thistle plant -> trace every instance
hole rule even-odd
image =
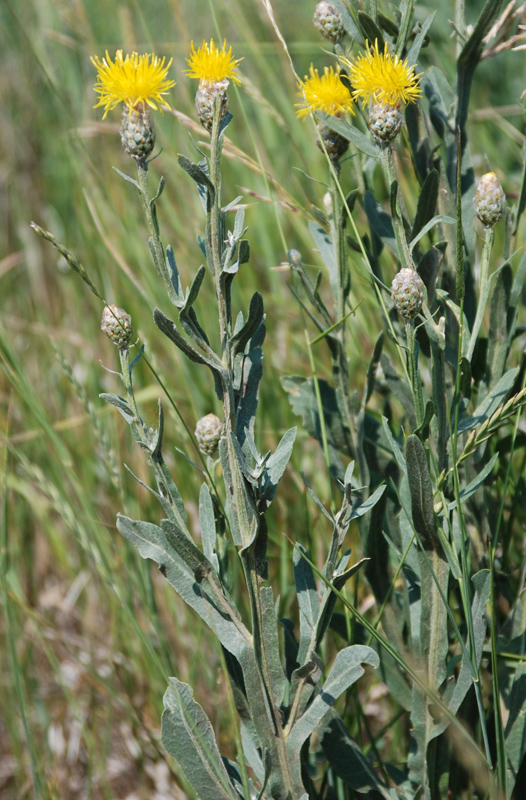
[[[101,397],[119,411],[149,465],[160,519],[134,519],[119,513],[116,527],[144,558],[157,564],[163,577],[208,628],[216,645],[233,714],[228,752],[221,755],[214,727],[199,702],[198,689],[171,676],[164,700],[162,743],[199,800],[323,800],[359,797],[412,800],[520,798],[526,748],[525,690],[526,618],[521,576],[511,573],[510,554],[522,537],[525,522],[521,414],[526,401],[526,374],[519,313],[526,271],[526,255],[518,250],[520,221],[526,205],[526,163],[519,186],[499,185],[499,164],[476,185],[467,127],[470,93],[479,63],[499,21],[500,2],[489,0],[470,29],[457,5],[457,92],[436,66],[426,67],[424,45],[432,45],[434,12],[417,24],[413,2],[403,2],[393,19],[379,12],[377,3],[318,3],[313,25],[333,47],[333,63],[298,79],[297,115],[313,127],[311,159],[325,157],[325,184],[307,225],[323,269],[313,275],[306,250],[288,249],[289,284],[305,331],[309,374],[281,377],[293,411],[321,447],[327,474],[303,476],[307,495],[330,530],[327,544],[309,550],[297,532],[284,531],[293,544],[294,612],[283,618],[267,560],[272,506],[297,448],[295,427],[286,431],[273,451],[259,452],[258,417],[266,332],[264,297],[256,290],[245,307],[239,307],[233,284],[251,261],[244,207],[223,195],[224,143],[236,124],[230,111],[229,88],[243,86],[232,49],[206,41],[189,55],[187,77],[198,81],[195,109],[207,139],[195,160],[179,154],[180,180],[196,190],[203,212],[198,243],[203,264],[191,275],[179,272],[175,249],[164,241],[157,216],[165,180],[151,193],[149,167],[155,148],[154,117],[174,85],[164,59],[135,53],[93,60],[104,117],[122,101],[121,142],[135,164],[136,176],[117,171],[139,195],[154,267],[167,295],[152,314],[158,333],[208,377],[216,405],[193,423],[197,458],[167,466],[164,410],[160,401],[156,426],[148,425],[136,391],[138,362],[150,363],[127,312],[102,296],[73,255],[50,234],[35,226],[61,253],[103,303],[102,329],[117,347],[123,395],[105,392]],[[370,728],[363,687],[383,681],[389,718],[380,733]],[[359,339],[369,365],[358,375],[353,347],[363,303],[378,327]],[[198,499],[184,496],[177,479],[190,463],[201,483]],[[208,281],[215,301],[203,309],[201,291]],[[186,511],[191,500],[198,509],[198,525]],[[395,757],[387,738],[396,731]],[[351,554],[348,533],[357,544]]]

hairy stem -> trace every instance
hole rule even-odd
[[[467,358],[470,362],[476,345],[478,335],[483,319],[489,295],[490,284],[489,267],[494,238],[494,228],[485,227],[485,239],[482,254],[479,293],[479,298],[476,315],[471,334],[467,352]]]

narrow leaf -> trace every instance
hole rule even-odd
[[[353,144],[365,154],[374,158],[379,159],[381,155],[380,149],[365,135],[357,128],[339,117],[329,115],[322,112],[317,112],[316,117],[331,129],[342,136]]]
[[[424,447],[418,436],[412,434],[406,439],[405,453],[411,500],[411,507],[413,524],[426,549],[435,548],[439,545],[433,502],[433,491],[428,469],[426,455]]]

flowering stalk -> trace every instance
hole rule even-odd
[[[225,419],[229,420],[232,425],[234,421],[234,409],[232,389],[233,381],[233,367],[231,355],[232,316],[231,312],[230,283],[223,270],[222,258],[224,249],[225,234],[221,206],[221,155],[223,138],[221,129],[222,125],[222,99],[219,95],[214,98],[213,119],[210,144],[210,178],[214,189],[207,221],[207,239],[211,254],[211,264],[213,271],[219,315],[219,319],[222,363],[228,374],[228,384],[224,388]]]
[[[407,268],[415,271],[414,262],[409,248],[405,231],[401,215],[402,199],[400,188],[397,181],[396,199],[395,200],[396,207],[392,208],[392,222],[402,268]],[[389,194],[391,194],[393,185],[396,180],[394,162],[394,148],[392,143],[382,149],[382,165]]]
[[[164,249],[160,237],[160,233],[157,219],[155,201],[161,194],[164,184],[164,179],[161,180],[159,191],[153,199],[149,190],[148,175],[148,161],[136,159],[137,176],[138,180],[137,182],[142,206],[148,226],[150,237],[150,247],[155,267],[165,286],[171,301],[174,302],[176,298],[172,282],[170,278],[166,264]]]
[[[473,355],[481,325],[483,320],[486,307],[489,296],[490,284],[489,268],[491,259],[491,254],[495,236],[493,228],[485,227],[485,238],[482,252],[478,301],[476,314],[471,333],[466,355],[467,359],[471,361]]]
[[[417,428],[420,428],[424,419],[424,409],[423,390],[418,368],[417,349],[415,323],[414,319],[407,319],[405,325],[406,338],[408,351],[408,368],[415,405],[417,424]]]

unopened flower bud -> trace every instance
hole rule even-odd
[[[325,148],[329,157],[333,162],[337,162],[345,153],[349,146],[349,141],[339,134],[331,130],[325,123],[319,122],[317,126],[319,137],[317,141],[318,147],[322,150]]]
[[[223,431],[223,423],[215,414],[211,413],[199,419],[196,425],[195,434],[198,445],[201,452],[209,456],[213,456],[217,452],[219,441]]]
[[[402,112],[400,104],[391,105],[387,103],[377,102],[372,100],[369,106],[368,117],[368,125],[374,139],[379,146],[385,146],[394,140],[400,131],[404,123],[404,116]]]
[[[143,160],[147,158],[153,150],[155,143],[155,133],[153,117],[152,113],[149,107],[140,104],[136,107],[131,109],[125,105],[121,118],[120,132],[122,145],[126,153],[138,160]]]
[[[131,316],[124,310],[116,305],[111,304],[105,306],[102,314],[101,329],[111,340],[111,341],[121,349],[124,349],[128,347],[133,337],[133,332]]]
[[[324,1],[317,3],[313,19],[313,23],[323,37],[334,43],[339,43],[344,34],[343,16],[332,3]]]
[[[404,268],[397,273],[391,284],[391,296],[397,311],[404,319],[411,319],[421,312],[424,300],[424,283],[416,271],[408,268]]]
[[[289,263],[295,266],[300,266],[302,263],[302,255],[298,250],[293,248],[288,251],[288,257]]]
[[[476,214],[481,222],[488,227],[494,227],[501,217],[506,207],[506,196],[497,177],[492,171],[482,176],[475,190],[474,205]]]
[[[220,98],[220,120],[222,121],[229,109],[227,92],[226,91],[229,85],[229,81],[225,79],[218,82],[212,82],[202,81],[197,91],[195,98],[195,103],[198,119],[206,130],[212,132],[214,109],[214,105],[217,98]]]

